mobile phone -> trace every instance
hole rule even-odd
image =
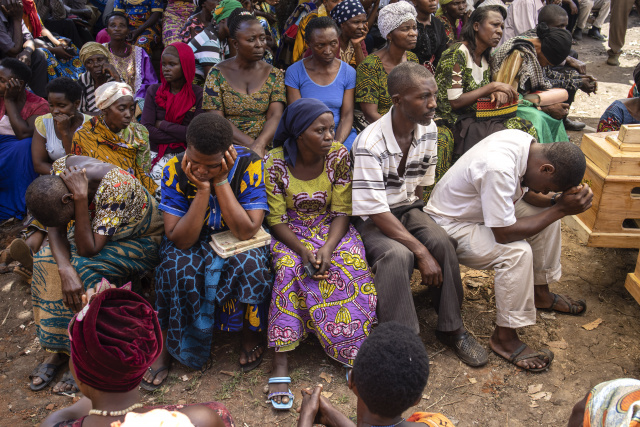
[[[312,277],[317,273],[318,269],[310,262],[308,262],[304,267],[308,277]]]

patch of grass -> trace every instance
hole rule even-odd
[[[297,368],[290,372],[290,377],[292,381],[292,383],[297,383],[301,381],[304,378],[309,376],[309,373],[302,370],[304,369],[301,368]]]
[[[341,404],[348,404],[349,402],[349,397],[345,395],[343,395],[336,399],[336,403]]]
[[[232,378],[224,383],[220,392],[217,397],[217,399],[224,400],[230,399],[233,393],[236,391],[237,387],[241,380],[241,373],[237,372]]]

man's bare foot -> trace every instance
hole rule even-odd
[[[247,325],[245,324],[243,328],[243,333],[240,356],[239,357],[239,362],[242,367],[252,364],[260,358],[265,350],[264,344],[261,344],[260,332],[251,331]],[[250,370],[256,367],[257,365],[252,368]],[[245,367],[245,372],[247,371]]]
[[[551,293],[548,285],[534,285],[535,304],[536,308],[551,310],[562,313],[573,314],[582,314],[586,309],[586,303],[581,300],[577,301],[562,295]]]
[[[489,341],[489,344],[492,350],[507,360],[510,360],[513,354],[519,350],[524,344],[518,337],[516,330],[511,328],[497,326]],[[547,368],[551,363],[552,359],[547,355],[543,355],[527,346],[516,356],[523,357],[531,354],[532,358],[525,358],[516,362],[512,362],[517,366],[526,370],[541,370]]]
[[[286,352],[276,352],[273,361],[270,377],[285,377],[289,376],[288,371],[288,361]],[[290,386],[284,382],[279,384],[269,384],[269,394],[277,392],[288,392]],[[289,404],[289,396],[276,396],[272,398],[276,403]]]
[[[166,346],[166,341],[167,331],[162,331],[164,345],[161,353],[156,360],[145,373],[143,377],[142,387],[147,390],[151,390],[160,385],[161,385],[168,375],[171,357]],[[150,388],[143,385],[146,383],[151,386]]]
[[[67,355],[63,353],[53,353],[46,359],[41,364],[52,364],[59,367],[68,362],[69,359]],[[41,385],[44,381],[41,377],[36,376],[31,379],[31,383],[32,383],[34,387]]]

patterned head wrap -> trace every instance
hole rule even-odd
[[[331,18],[335,21],[338,26],[340,26],[349,20],[354,17],[363,14],[367,14],[363,6],[359,0],[344,0],[339,3],[331,10],[330,14]]]
[[[110,106],[120,98],[125,96],[129,96],[133,97],[133,92],[131,88],[128,84],[119,82],[109,82],[102,85],[95,90],[95,98],[97,109],[104,110]]]
[[[222,20],[228,18],[233,11],[240,8],[243,8],[242,4],[236,0],[222,0],[215,9],[213,13],[213,18],[218,24]]]
[[[102,55],[109,58],[109,53],[106,47],[99,43],[93,42],[89,42],[84,44],[79,53],[80,60],[84,64],[89,57],[96,55]]]
[[[153,308],[145,299],[129,290],[121,288],[111,288],[97,294],[90,301],[72,320],[69,325],[70,351],[76,377],[82,382],[98,390],[109,392],[126,392],[138,387],[144,374],[160,353],[162,348],[162,336],[157,316]]]
[[[386,39],[389,33],[396,29],[405,22],[411,20],[415,21],[416,19],[417,13],[413,5],[405,1],[400,1],[400,2],[389,4],[380,10],[378,20],[378,26],[381,33],[382,37]]]
[[[439,0],[440,7],[441,6],[443,6],[452,2],[454,0]]]

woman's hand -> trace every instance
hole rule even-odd
[[[552,105],[544,107],[541,107],[541,110],[557,120],[562,120],[568,116],[570,105],[566,103],[557,103]]]
[[[54,123],[54,128],[62,135],[68,135],[71,131],[71,125],[73,120],[73,116],[70,116],[65,114],[61,114],[53,117]]]
[[[110,76],[115,81],[120,82],[122,81],[121,77],[113,64],[109,63],[106,63],[103,67],[103,72],[106,76]]]
[[[224,154],[224,157],[221,163],[221,167],[219,172],[212,180],[212,185],[216,185],[228,179],[229,172],[235,163],[237,156],[237,152],[232,144]]]
[[[60,176],[73,196],[73,201],[88,199],[88,179],[86,175],[86,169],[80,169],[76,166],[72,166],[60,173]]]
[[[47,49],[57,58],[63,60],[68,60],[74,57],[72,55],[62,46],[57,46]]]
[[[201,181],[197,179],[194,175],[192,171],[192,165],[185,152],[185,154],[181,164],[182,168],[190,182],[192,182],[196,187],[198,191],[211,191],[211,186],[209,181]]]
[[[490,95],[490,100],[491,102],[495,102],[497,107],[499,107],[508,103],[509,102],[509,98],[505,93],[498,91],[494,92]]]
[[[355,39],[351,39],[352,44],[356,45],[357,44],[358,45],[365,39],[367,35],[369,30],[368,28],[368,24],[366,22],[364,25],[363,32],[363,36],[360,37]]]
[[[316,259],[318,271],[313,277],[314,280],[326,280],[328,277],[328,270],[330,266],[333,252],[331,248],[324,244],[317,252]]]
[[[10,78],[5,87],[4,99],[9,100],[16,101],[21,93],[24,93],[24,89],[21,89],[23,82],[15,78]]]
[[[492,92],[499,92],[504,93],[507,97],[509,102],[513,102],[518,99],[518,92],[510,85],[505,83],[497,82],[492,82],[491,84],[492,88]]]
[[[126,41],[132,44],[135,43],[138,38],[142,33],[139,29],[137,29],[132,31],[127,35]]]
[[[82,296],[84,292],[84,286],[79,276],[74,268],[70,264],[69,266],[58,270],[61,280],[62,301],[67,308],[76,313],[82,309]]]
[[[580,88],[583,92],[588,93],[586,94],[596,93],[597,87],[597,81],[593,76],[589,75],[583,75],[582,77],[581,75],[582,81]]]
[[[320,263],[315,256],[312,251],[310,251],[306,246],[297,254],[301,257],[302,261],[303,267],[309,264],[309,263],[313,265],[316,269],[320,269]],[[315,275],[313,277],[315,280]]]

